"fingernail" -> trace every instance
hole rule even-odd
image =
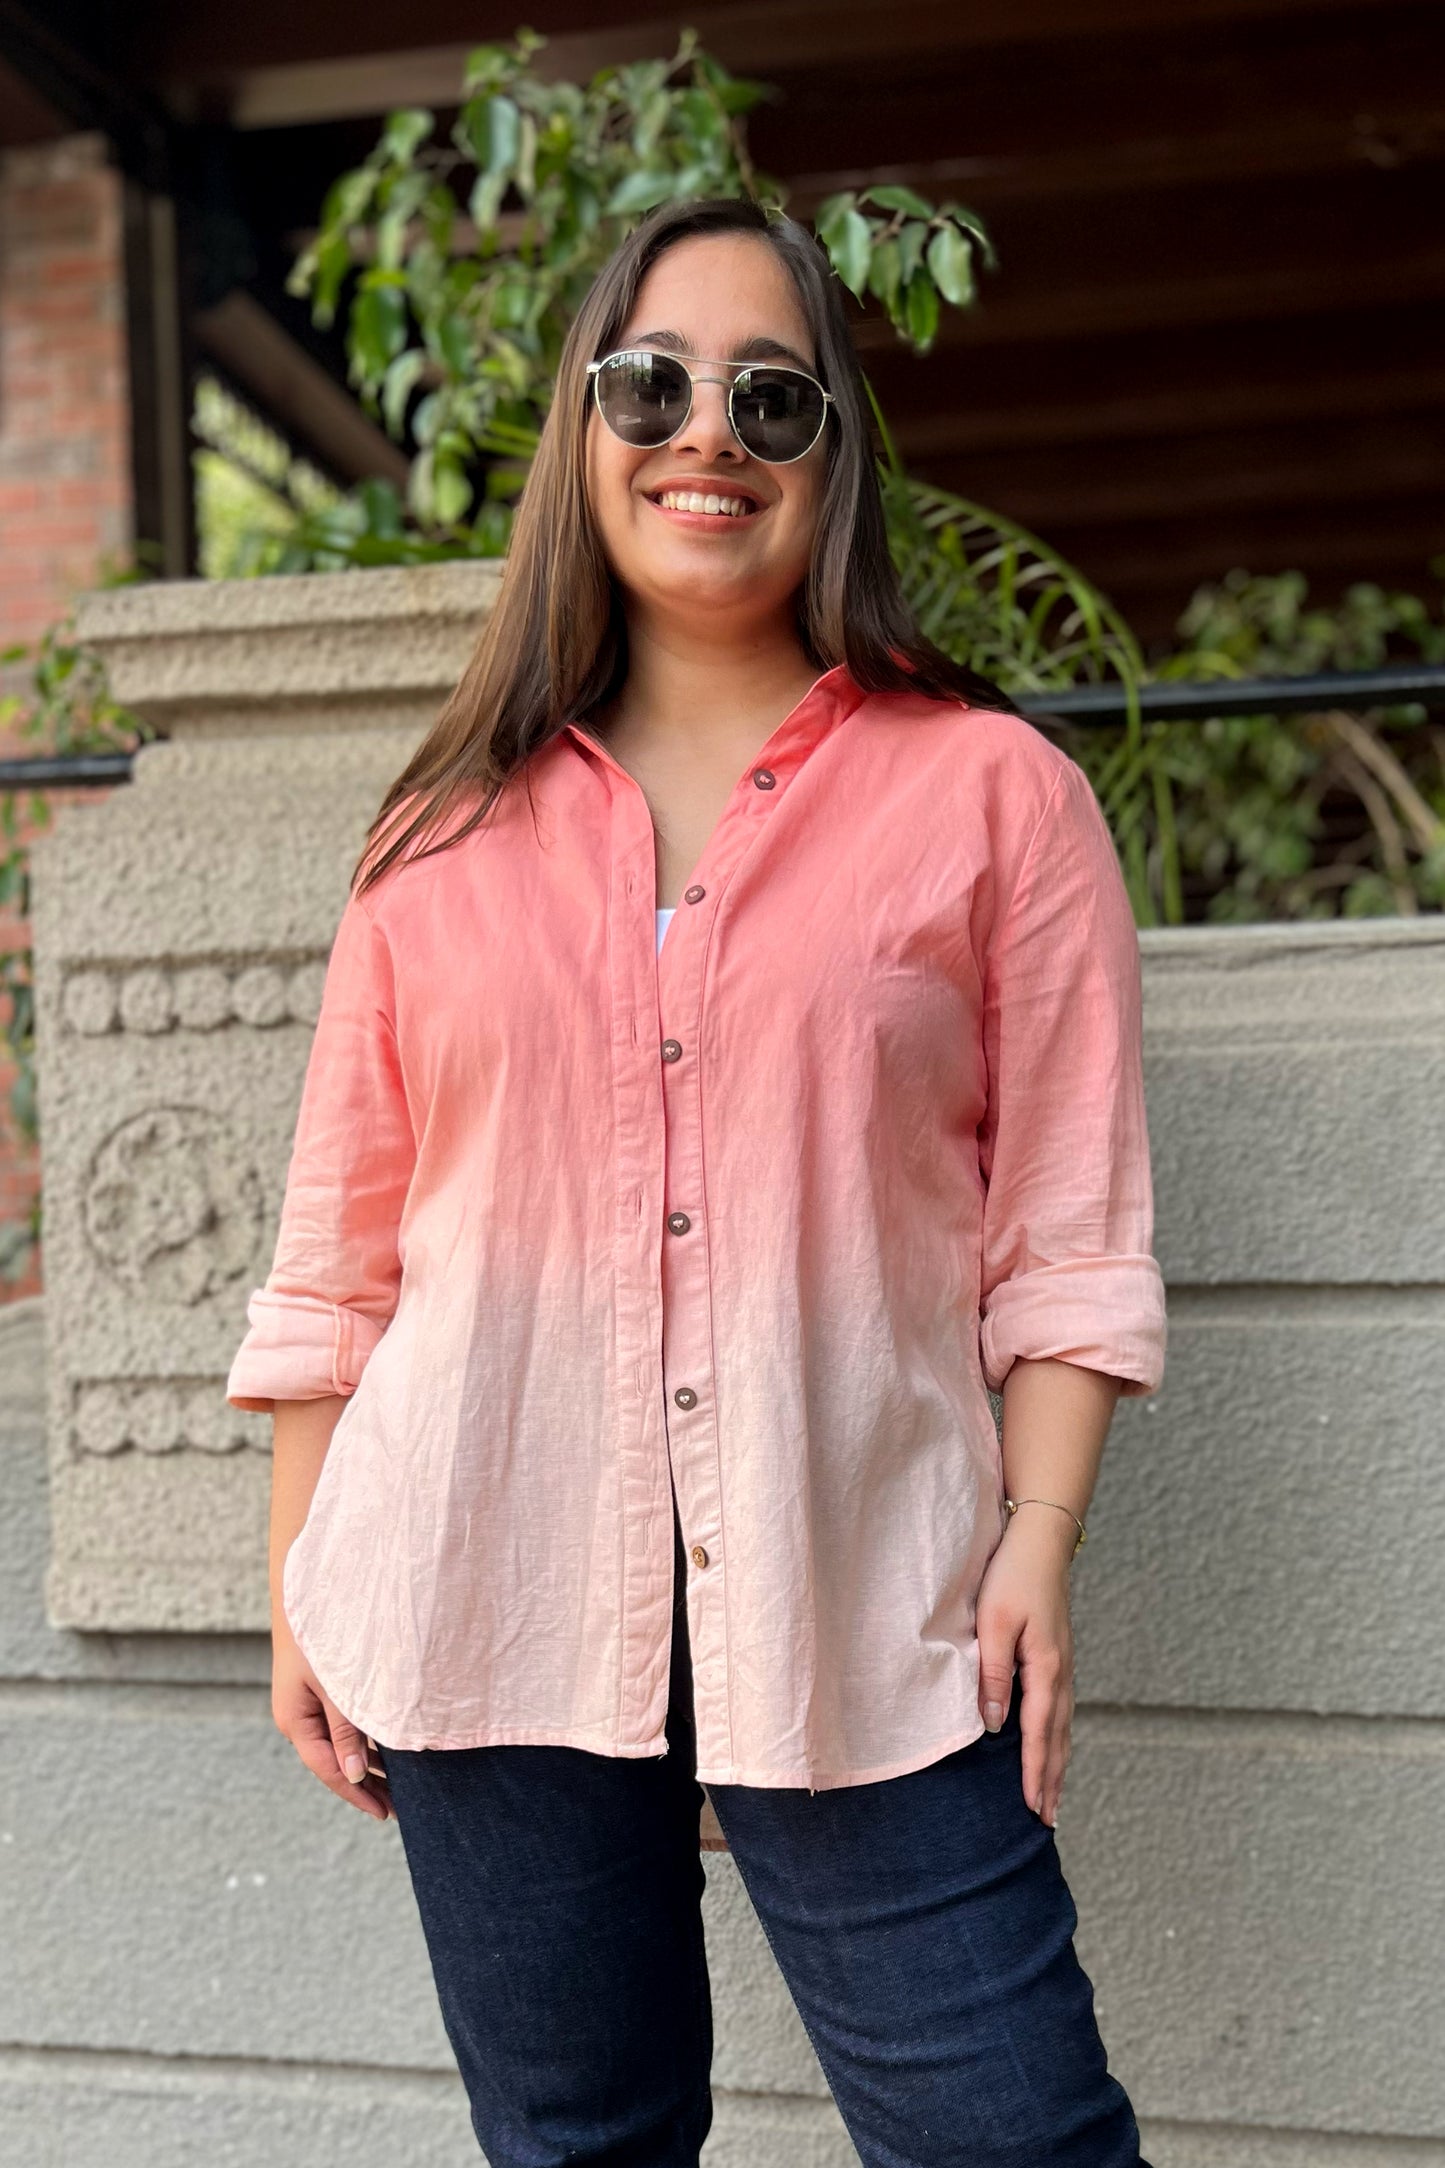
[[[366,1772],[366,1764],[361,1756],[354,1753],[346,1757],[344,1765],[346,1775],[351,1782],[359,1784]]]
[[[986,1727],[990,1730],[996,1730],[1000,1728],[1003,1718],[1003,1708],[996,1702],[988,1702],[985,1707],[985,1719]]]
[[[1037,1796],[1034,1803],[1034,1812],[1042,1818],[1043,1812],[1043,1795],[1041,1791]]]

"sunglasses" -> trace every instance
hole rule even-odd
[[[772,364],[698,361],[697,366],[735,371],[731,378],[694,376],[690,365],[672,354],[641,349],[620,350],[587,364],[598,411],[615,436],[634,448],[655,449],[671,441],[684,426],[692,410],[694,385],[699,382],[726,383],[728,420],[735,436],[749,454],[767,464],[788,464],[804,457],[821,435],[833,397],[813,376],[800,369]]]

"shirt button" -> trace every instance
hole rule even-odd
[[[667,1224],[668,1229],[675,1235],[680,1235],[685,1233],[689,1230],[691,1223],[689,1216],[685,1212],[677,1211],[668,1215]]]
[[[776,779],[772,771],[765,768],[759,768],[753,771],[753,780],[757,788],[765,790],[774,788]]]
[[[672,1062],[680,1058],[683,1050],[681,1044],[675,1039],[669,1038],[662,1042],[661,1050],[662,1058],[666,1061]]]
[[[700,1545],[692,1546],[690,1555],[694,1564],[700,1568],[705,1567],[709,1562],[709,1555],[706,1549]]]
[[[677,1389],[673,1396],[677,1405],[684,1409],[691,1409],[696,1405],[698,1396],[695,1390],[689,1387],[684,1386]]]
[[[693,884],[684,891],[684,900],[691,904],[701,901],[707,892],[702,884]]]

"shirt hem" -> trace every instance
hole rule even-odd
[[[555,1728],[509,1727],[488,1727],[467,1733],[418,1733],[387,1736],[392,1727],[381,1730],[352,1716],[349,1720],[368,1738],[397,1751],[464,1750],[490,1746],[515,1745],[559,1746],[619,1759],[659,1758],[669,1750],[664,1736],[650,1742],[598,1745],[595,1740],[564,1734]]]
[[[913,1773],[972,1743],[987,1730],[981,1715],[974,1724],[940,1742],[890,1762],[855,1771],[778,1772],[752,1768],[711,1768],[699,1763],[696,1771],[697,1781],[705,1785],[740,1785],[766,1789],[794,1788],[815,1791],[843,1788]]]
[[[738,1785],[766,1789],[829,1790],[889,1779],[915,1772],[974,1742],[986,1728],[980,1716],[977,1722],[924,1748],[885,1763],[851,1771],[782,1770],[724,1764],[697,1763],[695,1780],[702,1785]],[[670,1750],[665,1735],[649,1741],[612,1743],[604,1747],[551,1727],[488,1726],[464,1732],[420,1731],[390,1736],[354,1715],[350,1719],[364,1735],[398,1751],[461,1750],[507,1745],[559,1745],[616,1759],[659,1758]]]

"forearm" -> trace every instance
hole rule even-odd
[[[286,1552],[304,1524],[336,1424],[347,1403],[347,1395],[329,1395],[305,1400],[277,1401],[274,1406],[272,1477],[269,1535],[269,1579],[273,1632],[289,1632],[282,1605],[282,1577]]]
[[[1041,1499],[1068,1510],[1060,1513],[1047,1506],[1032,1506],[1015,1517],[1021,1526],[1026,1518],[1035,1523],[1029,1535],[1069,1559],[1079,1535],[1070,1514],[1085,1521],[1120,1389],[1120,1380],[1082,1366],[1055,1359],[1018,1359],[1011,1365],[1003,1384],[1002,1458],[1006,1493],[1014,1500]]]

